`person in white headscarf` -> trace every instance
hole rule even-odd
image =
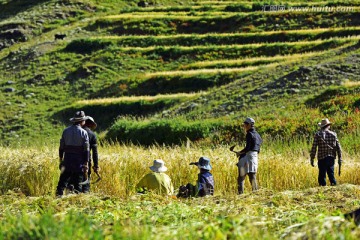
[[[140,193],[144,193],[148,191],[151,192],[158,194],[165,195],[172,195],[174,191],[174,188],[170,178],[165,172],[167,171],[167,167],[165,165],[163,160],[159,159],[156,160],[154,160],[153,164],[154,165],[150,167],[151,172],[145,175],[139,182],[136,187],[136,188]]]

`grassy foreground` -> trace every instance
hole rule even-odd
[[[351,222],[345,220],[342,214],[359,207],[360,184],[358,155],[351,156],[344,154],[345,163],[341,177],[337,177],[339,185],[335,187],[317,187],[317,169],[310,166],[308,159],[308,145],[302,142],[287,144],[274,141],[267,143],[260,156],[259,175],[260,190],[254,194],[249,192],[250,186],[246,183],[246,193],[241,196],[236,196],[236,179],[237,173],[235,156],[227,150],[228,146],[220,146],[213,148],[198,146],[167,147],[155,146],[147,148],[143,147],[106,144],[99,149],[102,180],[92,186],[93,193],[86,195],[67,195],[59,199],[53,197],[59,175],[57,153],[57,146],[50,146],[27,149],[0,148],[2,153],[0,164],[1,177],[0,216],[0,239],[280,239],[357,239],[360,235],[360,230]],[[165,160],[170,175],[176,188],[188,182],[196,182],[197,169],[187,164],[202,155],[208,155],[212,161],[216,190],[214,197],[187,200],[153,195],[136,195],[134,186],[142,175],[146,173],[154,158],[161,158]]]
[[[304,191],[289,191],[277,192],[266,189],[262,189],[254,194],[245,194],[241,196],[219,196],[197,199],[182,200],[157,196],[133,196],[125,199],[116,197],[97,194],[83,195],[68,195],[60,199],[55,199],[51,196],[35,197],[29,197],[10,191],[1,197],[0,220],[0,239],[280,239],[359,239],[360,231],[353,222],[346,221],[342,214],[358,207],[360,203],[359,199],[360,187],[349,184],[344,184],[336,187],[311,188]]]

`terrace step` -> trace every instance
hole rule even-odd
[[[352,27],[350,28],[325,28],[297,30],[277,31],[271,31],[255,33],[218,33],[196,34],[183,34],[142,36],[144,35],[124,36],[98,36],[90,37],[91,40],[111,40],[124,47],[139,47],[162,46],[185,46],[208,45],[242,44],[263,43],[286,42],[292,42],[326,39],[336,37],[360,36],[360,27]]]
[[[238,32],[242,33],[251,32],[297,30],[306,29],[325,28],[356,27],[360,25],[360,20],[359,16],[360,8],[356,8],[354,11],[348,12],[290,12],[292,11],[267,12],[229,13],[221,12],[217,13],[211,12],[207,15],[198,16],[190,15],[186,12],[173,14],[163,13],[122,14],[103,17],[89,24],[86,30],[100,32],[103,34],[118,35],[147,35],[194,34],[217,33],[231,33]]]

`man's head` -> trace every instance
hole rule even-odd
[[[318,123],[318,125],[321,129],[326,130],[324,129],[329,129],[331,124],[333,124],[328,120],[330,119],[324,118],[326,119],[322,119],[320,123]]]
[[[255,120],[253,118],[247,117],[243,123],[243,127],[246,131],[252,128],[253,126],[254,128]]]
[[[74,115],[74,117],[69,119],[71,120],[70,121],[75,124],[80,124],[82,127],[85,123],[85,121],[87,118],[85,115],[84,111],[77,111]]]
[[[97,127],[97,125],[93,118],[91,116],[87,116],[87,118],[85,122],[85,125],[84,126],[88,127],[93,130]]]

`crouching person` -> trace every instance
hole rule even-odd
[[[198,179],[195,187],[194,185],[193,185],[189,183],[185,186],[180,186],[179,191],[177,197],[184,197],[182,198],[194,197],[198,196],[199,197],[203,197],[207,195],[213,195],[214,193],[214,182],[213,175],[209,172],[212,168],[210,163],[210,159],[206,157],[200,157],[199,161],[190,163],[190,165],[196,165],[199,169]]]
[[[146,174],[139,182],[136,187],[139,193],[144,193],[148,191],[159,194],[164,195],[172,195],[174,191],[174,190],[170,177],[166,174],[164,173],[167,171],[167,167],[164,165],[164,161],[160,159],[156,160],[154,160],[153,166],[150,167],[151,173]]]

